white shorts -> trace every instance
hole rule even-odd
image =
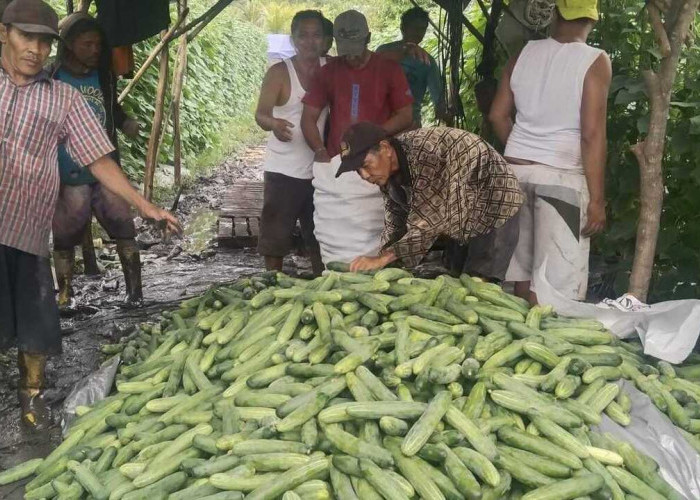
[[[506,281],[532,281],[534,274],[547,257],[546,277],[551,285],[569,299],[584,300],[587,291],[590,240],[580,235],[585,224],[589,196],[586,180],[583,174],[539,164],[529,165],[520,165],[510,164],[527,198],[520,210],[520,232],[518,244],[506,274]]]

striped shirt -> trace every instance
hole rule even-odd
[[[400,177],[392,177],[391,183],[383,189],[385,197],[385,227],[382,239],[384,249],[391,249],[404,265],[410,267],[417,265],[428,252],[438,237],[445,236],[464,244],[472,237],[485,234],[501,226],[517,213],[525,198],[516,177],[501,156],[479,136],[465,131],[451,128],[437,127],[420,129],[396,135],[394,141],[401,170]]]
[[[115,149],[92,111],[80,93],[69,85],[50,79],[47,73],[41,73],[29,84],[18,86],[12,82],[5,70],[0,67],[0,244],[39,256],[49,256],[48,240],[60,185],[57,158],[58,144],[63,143],[72,158],[82,165],[89,165]]]

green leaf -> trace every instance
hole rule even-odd
[[[689,133],[693,135],[695,135],[700,134],[700,115],[697,115],[689,119],[690,127]]]

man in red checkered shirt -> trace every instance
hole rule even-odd
[[[34,428],[46,425],[46,410],[43,402],[44,376],[47,355],[61,353],[60,328],[49,261],[48,241],[59,187],[59,173],[57,161],[58,144],[63,143],[71,156],[81,165],[88,165],[91,172],[103,185],[138,209],[144,217],[165,221],[171,230],[180,231],[178,221],[166,211],[152,205],[133,188],[118,166],[108,155],[115,148],[81,94],[71,86],[51,79],[42,69],[49,55],[53,39],[58,37],[58,15],[42,0],[14,0],[4,10],[0,27],[1,60],[0,71],[0,350],[16,344],[19,350],[18,361],[20,374],[19,395],[23,422]]]

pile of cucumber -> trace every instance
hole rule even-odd
[[[604,413],[621,425],[629,425],[631,400],[615,381],[630,379],[677,425],[695,448],[700,450],[700,373],[698,366],[676,367],[644,357],[640,343],[619,342],[597,321],[558,317],[549,306],[532,307],[494,285],[467,276],[420,279],[399,268],[370,273],[350,273],[341,265],[330,265],[324,276],[308,281],[273,272],[216,287],[145,324],[118,344],[103,346],[105,354],[123,356],[114,394],[90,407],[79,408],[63,442],[47,458],[31,460],[0,473],[0,485],[31,477],[24,498],[139,500],[318,499],[501,499],[546,500],[569,499],[657,500],[681,498],[660,476],[657,464],[628,444],[591,430]]]

